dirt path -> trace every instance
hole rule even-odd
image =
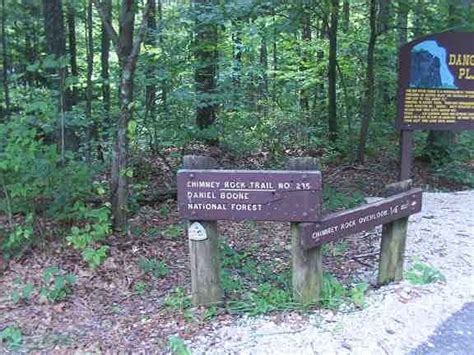
[[[363,310],[334,312],[325,310],[315,311],[308,318],[293,314],[288,314],[284,322],[278,324],[270,317],[255,319],[242,319],[229,326],[217,328],[213,331],[196,336],[189,344],[194,353],[239,354],[288,354],[292,353],[305,354],[405,354],[427,339],[441,323],[458,310],[466,303],[474,301],[474,191],[466,191],[451,193],[424,193],[423,212],[410,217],[406,264],[406,268],[418,261],[429,264],[440,270],[446,278],[446,282],[420,286],[414,286],[406,281],[369,292],[366,301],[367,305]],[[375,277],[375,270],[365,276],[371,280]]]

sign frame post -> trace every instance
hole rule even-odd
[[[413,130],[400,130],[400,168],[399,181],[403,181],[411,178],[412,172],[412,164],[413,158],[412,154],[413,138]]]
[[[394,281],[399,281],[403,279],[403,273],[404,259],[406,244],[408,220],[409,217],[404,217],[391,222],[387,223],[382,226],[382,233],[380,249],[377,283],[379,285],[384,285]],[[385,197],[389,197],[410,190],[412,185],[412,180],[408,179],[400,182],[387,185],[385,192]]]
[[[304,304],[311,304],[319,302],[323,279],[322,254],[321,247],[317,247],[310,249],[303,248],[301,241],[302,236],[300,227],[301,223],[292,222],[291,225],[291,232],[292,240],[291,244],[292,260],[292,285],[293,299],[297,302]],[[301,158],[293,158],[288,161],[287,166],[287,170],[320,170],[319,160],[315,158],[307,157]]]
[[[189,238],[190,233],[190,227],[195,223],[201,224],[205,231],[206,239],[197,240],[189,239],[191,278],[192,302],[195,306],[204,305],[221,304],[223,295],[221,287],[220,274],[220,264],[219,235],[216,221],[188,221],[187,233]],[[211,169],[216,167],[217,163],[213,158],[205,156],[186,155],[183,159],[183,167],[186,169]]]

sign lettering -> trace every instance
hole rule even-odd
[[[399,71],[398,116],[397,126],[401,129],[474,129],[474,32],[447,32],[426,36],[411,42],[402,47],[399,58]]]
[[[391,196],[376,202],[367,204],[356,208],[331,214],[324,217],[319,221],[315,223],[303,223],[299,226],[302,237],[302,244],[304,248],[310,248],[315,247],[327,242],[331,241],[366,230],[370,229],[378,225],[383,224],[411,215],[420,211],[422,203],[422,193],[421,189],[412,189],[406,192]]]
[[[180,217],[191,220],[248,220],[291,221],[299,222],[316,221],[320,213],[321,195],[321,175],[319,171],[259,171],[243,170],[239,171],[229,170],[179,170],[178,175],[178,200]]]

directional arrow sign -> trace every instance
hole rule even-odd
[[[327,215],[315,223],[301,223],[299,227],[302,237],[301,242],[303,247],[307,249],[315,247],[327,242],[337,240],[343,237],[363,231],[368,230],[378,225],[384,224],[410,215],[420,211],[422,203],[422,193],[421,189],[412,189],[406,192],[394,195],[376,202],[368,204],[352,209]]]

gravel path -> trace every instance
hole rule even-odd
[[[431,264],[442,272],[447,282],[421,286],[415,286],[405,282],[394,284],[368,292],[366,308],[358,311],[340,311],[336,313],[326,310],[315,311],[308,318],[296,314],[287,314],[284,322],[276,324],[272,317],[253,319],[242,319],[232,325],[218,328],[212,331],[194,338],[190,346],[194,354],[206,353],[219,354],[369,354],[406,354],[415,349],[429,337],[441,323],[463,307],[464,303],[474,302],[474,190],[454,193],[423,193],[423,212],[410,217],[405,268],[415,261],[419,261]],[[368,281],[374,281],[376,269],[371,274],[365,275]]]

